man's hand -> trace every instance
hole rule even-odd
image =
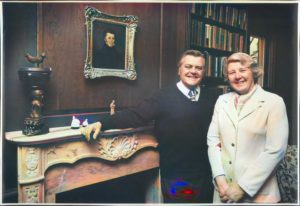
[[[94,132],[93,137],[93,139],[96,139],[101,130],[102,124],[100,122],[96,122],[92,124],[91,124],[84,128],[82,128],[80,129],[82,134],[84,135],[87,141],[90,141],[90,136],[92,132]]]
[[[216,188],[219,194],[220,198],[222,202],[227,202],[228,200],[228,198],[226,194],[226,190],[230,187],[229,186],[224,175],[219,175],[221,176],[217,176],[215,179],[216,184],[217,188]]]
[[[231,184],[229,188],[226,191],[226,195],[229,199],[228,203],[237,202],[243,197],[245,193],[239,185],[235,183]]]

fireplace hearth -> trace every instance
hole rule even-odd
[[[57,203],[95,203],[112,203],[110,204],[119,203],[145,203],[146,201],[145,196],[146,198],[147,189],[150,183],[157,177],[158,173],[158,168],[157,168],[141,172],[134,174],[99,183],[88,186],[57,194],[56,199]]]

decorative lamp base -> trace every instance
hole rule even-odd
[[[47,127],[45,123],[44,118],[25,118],[24,121],[24,125],[23,134],[27,136],[31,136],[40,134],[44,134],[49,132],[49,128]]]

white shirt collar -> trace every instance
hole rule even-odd
[[[188,94],[190,90],[190,89],[185,86],[182,82],[183,81],[179,81],[177,84],[177,88],[188,98],[189,98]],[[200,86],[198,86],[200,85],[196,86],[195,90],[197,91],[196,99],[198,102],[198,100],[200,96]]]

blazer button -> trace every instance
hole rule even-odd
[[[233,143],[230,145],[233,147],[236,145]]]

